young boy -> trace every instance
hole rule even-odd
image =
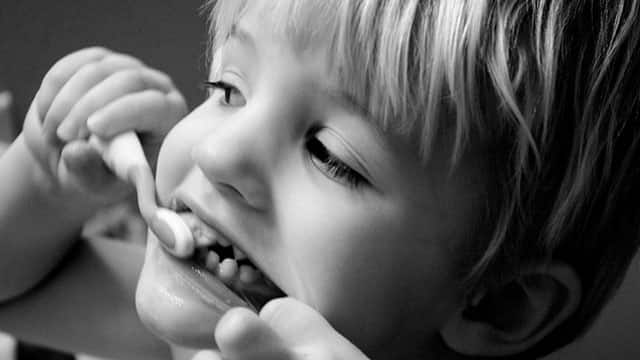
[[[169,254],[151,231],[136,293],[137,312],[148,328],[175,348],[213,348],[213,328],[217,347],[224,359],[275,358],[392,358],[539,357],[573,340],[586,329],[619,283],[637,247],[638,215],[638,92],[638,1],[581,2],[515,1],[218,1],[212,4],[212,60],[209,99],[184,118],[184,103],[168,78],[128,57],[99,49],[80,50],[57,63],[45,78],[25,122],[25,129],[0,162],[4,186],[0,195],[2,299],[9,299],[26,291],[50,272],[74,242],[74,232],[87,216],[127,191],[105,168],[86,139],[91,133],[104,138],[132,129],[139,132],[154,165],[157,152],[156,183],[159,203],[181,213],[191,226],[198,246],[195,257],[181,260]],[[58,335],[39,336],[34,329],[16,329],[18,333],[94,353],[142,357],[159,349],[136,325],[127,302],[140,253],[94,244],[76,259],[49,286],[9,303],[0,324],[18,323],[12,315],[26,308],[47,319],[41,298],[49,301],[50,314],[63,314],[79,326],[63,324],[59,315],[48,323],[62,328]],[[230,310],[222,299],[242,296],[260,315],[241,307]],[[98,295],[79,285],[102,283]],[[133,334],[114,333],[114,329],[132,329]]]

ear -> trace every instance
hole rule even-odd
[[[530,348],[564,321],[576,310],[581,298],[581,286],[578,276],[572,268],[563,264],[552,264],[531,269],[517,278],[506,282],[499,286],[482,291],[463,304],[449,319],[441,330],[441,336],[451,349],[463,355],[480,356],[503,356],[519,354]]]

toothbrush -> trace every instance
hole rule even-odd
[[[168,209],[160,207],[156,203],[154,179],[149,165],[144,154],[140,141],[134,132],[130,131],[118,135],[107,141],[101,139],[94,135],[89,138],[89,142],[101,155],[105,163],[115,174],[118,178],[133,185],[136,190],[139,209],[142,216],[152,231],[160,241],[164,248],[180,258],[186,258],[192,255],[194,250],[194,240],[190,229],[178,214]]]

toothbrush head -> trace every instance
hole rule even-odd
[[[155,214],[149,223],[151,229],[159,240],[163,247],[176,256],[182,258],[188,258],[193,254],[195,246],[193,236],[191,230],[178,214],[165,208],[158,208]]]

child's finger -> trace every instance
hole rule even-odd
[[[63,181],[74,184],[85,191],[90,193],[97,192],[104,192],[117,184],[118,180],[105,165],[99,153],[85,141],[77,140],[66,144],[61,153],[61,159],[59,167],[59,174]]]
[[[77,72],[73,75],[61,89],[53,101],[44,119],[44,131],[47,136],[58,136],[61,140],[69,141],[73,139],[72,134],[60,133],[59,126],[70,113],[80,99],[93,88],[114,73],[126,69],[142,67],[142,63],[138,60],[129,56],[118,54],[112,54],[98,61],[87,63],[80,67]]]
[[[267,324],[254,313],[248,309],[242,308],[233,308],[226,313],[219,321],[215,331],[215,339],[218,346],[225,359],[234,360],[266,360],[275,359],[282,360],[293,359],[292,355],[287,349],[283,341],[274,330],[270,328]]]
[[[68,138],[83,137],[88,136],[88,132],[86,129],[86,120],[92,114],[122,96],[150,89],[156,89],[163,92],[169,92],[173,86],[171,81],[168,76],[158,71],[142,67],[144,68],[131,68],[123,70],[113,74],[87,92],[73,107],[58,129],[58,135],[64,135]]]
[[[107,55],[110,52],[106,49],[98,47],[93,47],[80,50],[66,56],[55,63],[47,73],[44,78],[36,96],[36,108],[41,119],[44,119],[53,101],[60,90],[79,68],[85,64],[91,62],[98,61]]]
[[[117,134],[131,130],[165,135],[187,112],[186,104],[183,98],[177,91],[173,91],[168,94],[154,90],[147,90],[125,96],[114,101],[90,116],[87,126],[91,132],[103,138],[109,138]]]

